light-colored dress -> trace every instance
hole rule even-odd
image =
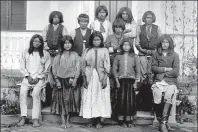
[[[108,35],[109,35],[113,34],[112,27],[112,25],[109,20],[105,20],[103,23],[103,24],[105,31],[106,32],[102,32],[102,33],[104,40],[105,41]],[[95,30],[96,31],[100,31],[100,23],[98,19],[95,20],[90,24],[90,28],[93,32]]]
[[[98,48],[96,49],[92,48],[85,53],[83,61],[83,74],[86,76],[88,84],[87,89],[85,87],[83,90],[82,103],[81,105],[80,116],[83,116],[83,118],[90,118],[99,117],[110,118],[111,116],[111,112],[110,93],[110,86],[109,79],[107,75],[109,73],[110,69],[110,62],[108,50],[105,48]],[[103,88],[103,87],[106,82],[107,86]]]

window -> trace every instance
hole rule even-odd
[[[26,30],[26,2],[28,1],[16,1],[12,0],[10,1],[1,1],[1,30]]]

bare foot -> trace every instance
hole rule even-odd
[[[34,127],[39,127],[40,126],[39,121],[38,119],[34,119],[33,126]]]
[[[124,123],[120,126],[126,128],[127,127],[126,123]]]
[[[66,123],[66,128],[72,127],[73,126],[69,123]]]
[[[97,123],[96,126],[97,129],[104,127],[99,123]]]
[[[131,123],[129,123],[128,126],[129,128],[133,128],[131,127],[135,126]]]
[[[62,121],[61,128],[66,128],[65,121],[65,117],[66,116],[62,115],[61,116]]]
[[[21,117],[21,119],[17,125],[19,126],[23,126],[25,123],[26,118],[25,117]]]
[[[66,127],[65,123],[62,123],[61,126],[61,128],[66,128]]]

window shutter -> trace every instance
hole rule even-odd
[[[10,24],[12,30],[26,30],[26,1],[16,1],[12,0],[11,5],[11,24],[10,22],[11,26]]]
[[[9,3],[11,2],[7,1],[1,1],[1,30],[8,30],[9,28],[9,20],[8,22],[9,16]]]

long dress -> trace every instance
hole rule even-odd
[[[113,53],[112,51],[108,54],[110,54],[110,63],[111,67],[109,79],[110,79],[110,84],[111,92],[110,96],[111,94],[111,99],[112,111],[114,107],[115,105],[115,101],[116,103],[115,97],[117,93],[116,88],[115,81],[112,71],[113,67],[112,69],[114,59],[116,55],[120,54],[121,49],[120,48],[120,43],[125,36],[125,35],[122,34],[120,38],[117,38],[115,33],[113,34],[108,36],[105,42],[105,47],[108,49],[113,48]]]
[[[80,100],[81,94],[78,80],[77,83],[76,89],[73,88],[69,82],[70,79],[78,78],[80,74],[80,62],[79,57],[77,53],[73,51],[70,52],[63,52],[63,54],[61,55],[57,55],[54,60],[52,67],[53,74],[58,78],[61,84],[61,88],[59,90],[56,86],[53,90],[52,97],[51,112],[55,114],[67,114],[70,112],[79,112],[80,110]]]
[[[139,60],[138,59],[137,55],[129,55],[125,54],[123,55],[117,55],[114,60],[113,67],[113,73],[116,79],[117,78],[118,78],[120,83],[120,87],[117,92],[117,96],[116,100],[115,107],[113,110],[116,116],[117,115],[119,120],[124,120],[124,118],[128,121],[132,121],[136,115],[135,92],[133,85],[135,81],[135,79],[138,79],[140,74]]]
[[[86,76],[88,84],[87,88],[83,88],[83,93],[81,106],[80,115],[84,118],[92,118],[99,117],[110,118],[111,116],[111,112],[110,93],[110,86],[109,79],[107,75],[108,72],[109,74],[110,68],[110,63],[108,50],[105,48],[98,48],[96,49],[92,48],[85,53],[83,63],[83,74]]]

